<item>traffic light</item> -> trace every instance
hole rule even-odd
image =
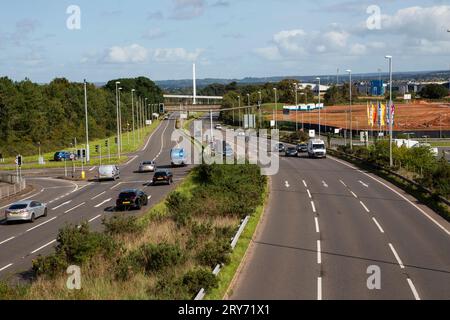
[[[81,150],[79,149],[77,149],[77,159],[81,159]]]
[[[99,149],[101,147],[98,145],[96,145],[95,148],[96,153],[99,153]]]
[[[16,158],[17,165],[20,166],[22,165],[22,156],[20,155],[19,154]]]
[[[86,149],[82,149],[82,158],[85,159],[86,159]]]
[[[118,145],[118,139],[119,138],[115,137],[115,144]]]
[[[160,103],[159,106],[159,113],[161,114],[165,113],[165,108],[164,103]]]
[[[105,140],[105,147],[108,147],[109,145],[109,140]]]

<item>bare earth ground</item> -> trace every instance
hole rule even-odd
[[[438,130],[442,127],[442,130],[450,130],[450,104],[420,102],[412,104],[402,104],[396,105],[395,116],[395,123],[394,130]],[[321,111],[321,124],[341,128],[349,128],[350,115],[349,112],[349,106],[330,106]],[[367,115],[367,106],[358,104],[352,106],[353,129],[372,129],[368,126]],[[298,112],[297,117],[298,121],[302,122],[302,113],[304,123],[318,124],[318,110],[313,112]],[[290,116],[284,115],[280,110],[277,115],[277,121],[295,121],[295,112],[291,112]],[[379,130],[376,126],[373,130]]]

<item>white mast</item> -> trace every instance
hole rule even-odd
[[[193,104],[195,105],[197,104],[196,99],[196,66],[194,62],[193,67]]]

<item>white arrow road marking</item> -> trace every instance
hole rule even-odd
[[[70,200],[64,203],[59,205],[59,206],[52,208],[52,211],[56,210],[61,207],[66,205],[72,202],[72,200]]]
[[[7,265],[1,268],[0,267],[0,272],[12,266],[14,264],[11,263]]]
[[[84,205],[86,203],[84,202],[80,204],[64,212],[64,213],[68,213]]]
[[[37,228],[50,222],[57,218],[56,216],[42,223],[31,228],[25,231],[27,232],[31,231]]]
[[[368,188],[369,186],[369,185],[361,181],[358,182],[364,186],[364,187]]]
[[[322,181],[323,186],[326,188],[328,188],[328,184],[324,181]]]
[[[108,198],[110,199],[105,200],[102,202],[96,205],[95,208],[97,208],[108,202],[112,200],[112,198]]]
[[[33,254],[54,243],[58,240],[55,239],[46,244],[31,252],[31,254]]]

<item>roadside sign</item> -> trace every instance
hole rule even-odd
[[[334,129],[334,133],[337,134],[341,133],[340,132],[340,129]]]
[[[70,156],[70,160],[74,160],[75,158],[75,154],[71,153]]]
[[[275,127],[275,120],[271,120],[270,123],[270,125],[272,128]]]
[[[38,161],[39,165],[44,165],[45,163],[44,158],[45,157],[42,156],[38,157]]]
[[[314,138],[315,136],[315,130],[309,130],[309,136],[310,138]]]

